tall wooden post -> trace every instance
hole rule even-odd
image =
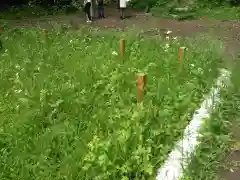
[[[125,40],[121,39],[120,42],[120,56],[123,57],[125,53]]]
[[[137,99],[138,103],[142,102],[144,97],[144,91],[146,86],[147,80],[147,75],[145,74],[139,74],[137,78]]]
[[[185,50],[185,47],[180,47],[179,50],[178,54],[179,66],[182,67],[183,61],[182,63],[183,59]]]

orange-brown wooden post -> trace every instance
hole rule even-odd
[[[142,102],[143,100],[144,92],[145,86],[146,88],[147,79],[147,75],[145,74],[139,74],[137,78],[137,100],[138,102]]]
[[[120,42],[120,56],[123,57],[125,53],[125,40],[121,39]]]
[[[182,67],[182,64],[183,62],[182,63],[184,54],[185,50],[185,47],[180,47],[179,49],[178,58],[179,62],[179,66]]]

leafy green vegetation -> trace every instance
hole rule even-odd
[[[161,8],[157,7],[153,7],[151,10],[151,11],[154,16],[166,18],[171,19],[184,20],[189,19],[187,20],[196,19],[200,19],[205,18],[209,19],[226,20],[238,20],[240,17],[240,8],[238,7],[226,7],[220,6],[222,7],[206,8],[194,8],[186,9],[185,11],[184,7],[181,11],[177,11],[174,7],[167,9],[163,7]]]
[[[65,6],[57,7],[59,6],[46,7],[36,6],[32,6],[24,5],[26,6],[22,6],[18,7],[19,6],[13,7],[15,6],[7,8],[1,11],[0,12],[0,19],[19,19],[34,18],[38,18],[43,16],[54,15],[69,14],[78,11],[77,9],[71,6]]]
[[[73,32],[61,28],[50,31],[35,29],[5,29],[2,36],[4,49],[1,53],[0,70],[1,77],[0,84],[1,91],[0,96],[0,179],[26,179],[30,180],[63,179],[71,180],[76,179],[149,179],[155,176],[155,171],[165,160],[175,141],[179,139],[193,112],[202,100],[204,94],[208,92],[218,74],[220,59],[216,50],[218,46],[210,43],[208,47],[196,41],[188,41],[147,39],[137,35],[122,34],[127,41],[125,58],[118,57],[119,42],[120,36],[112,33],[101,34],[101,33],[79,31]],[[143,103],[136,104],[136,77],[137,73],[147,73],[147,85]],[[178,49],[181,44],[189,48],[183,59],[183,67],[179,70],[178,57]]]
[[[239,4],[240,0],[239,2],[228,1],[224,1],[220,0],[219,1],[197,0],[198,1],[190,0],[171,0],[173,1],[165,0],[156,0],[146,1],[138,0],[134,0],[132,1],[131,2],[132,6],[136,8],[144,9],[147,7],[150,9],[151,13],[155,16],[159,16],[164,18],[168,18],[180,20],[191,19],[196,19],[204,17],[215,19],[226,20],[238,20],[240,16],[240,8],[237,6],[233,6]]]

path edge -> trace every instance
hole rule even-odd
[[[173,150],[172,150],[164,164],[158,169],[157,174],[156,180],[178,180],[183,177],[184,168],[185,170],[191,161],[191,157],[196,151],[196,149],[200,143],[199,138],[202,136],[198,133],[202,127],[207,119],[210,118],[211,114],[214,110],[216,106],[220,103],[220,92],[222,88],[227,86],[230,78],[231,72],[225,69],[220,69],[220,75],[211,89],[209,93],[205,96],[204,100],[201,104],[200,108],[194,112],[192,119],[189,124],[184,131],[183,138],[176,143]]]

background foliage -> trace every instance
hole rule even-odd
[[[200,6],[210,6],[229,5],[239,5],[240,1],[240,0],[131,0],[131,4],[135,7],[138,8],[144,8],[147,6],[151,7],[158,6],[178,5],[181,4],[190,4]],[[70,5],[74,1],[80,2],[80,3],[84,1],[85,0],[1,0],[0,4],[7,4],[11,5],[22,4],[29,4],[48,5]],[[105,2],[116,2],[116,0],[105,0]]]
[[[194,18],[198,15],[195,13],[204,10],[211,12],[211,8],[218,8],[236,6],[240,5],[240,0],[130,0],[130,6],[136,9],[141,9],[147,11],[147,12],[151,11],[152,14],[158,16],[158,15],[163,16],[171,16],[178,19],[185,19]],[[18,11],[19,7],[23,5],[23,6],[27,5],[34,6],[40,6],[46,9],[47,11],[52,10],[56,11],[63,10],[68,13],[77,10],[81,9],[83,4],[84,0],[9,0],[1,0],[0,5],[0,11],[4,11],[10,8],[10,12],[14,11]],[[105,4],[115,4],[117,0],[105,0]],[[176,8],[182,8],[183,10],[176,12]],[[236,14],[235,10],[233,14]]]

